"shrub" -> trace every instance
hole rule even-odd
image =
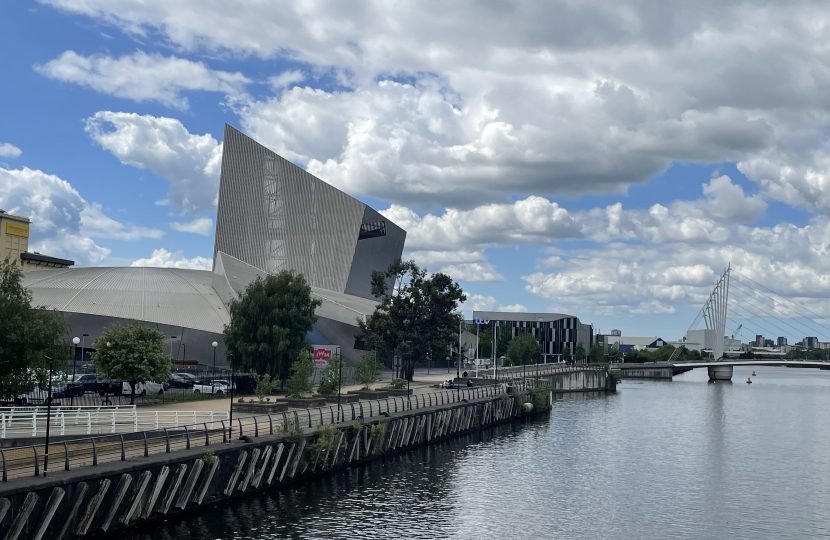
[[[355,421],[352,426],[353,431],[356,437],[362,431],[363,427],[363,426],[360,422],[356,421]]]
[[[291,388],[288,396],[298,398],[302,398],[312,390],[313,386],[311,379],[314,372],[314,362],[312,358],[305,350],[297,359],[291,367],[291,376],[290,380]]]
[[[376,356],[374,351],[367,351],[363,356],[354,366],[354,376],[357,381],[363,385],[363,389],[368,390],[371,383],[379,381],[381,377],[380,374],[381,365],[377,361]]]
[[[331,395],[336,393],[337,388],[334,383],[330,383],[327,379],[327,382],[323,385],[319,386],[317,392],[323,395]]]
[[[201,458],[205,465],[212,466],[217,458],[214,454],[213,449],[206,448],[202,450]]]
[[[317,439],[312,443],[308,445],[308,451],[313,461],[321,465],[321,469],[327,469],[330,464],[330,457],[335,445],[339,438],[340,432],[334,425],[329,424],[321,427]]]
[[[272,381],[270,374],[263,375],[252,375],[257,384],[256,385],[254,393],[259,398],[259,402],[263,404],[264,397],[272,392],[276,384],[276,381]]]
[[[407,380],[400,378],[395,378],[397,379],[393,379],[389,386],[393,389],[402,389],[406,388],[407,384]]]
[[[292,421],[288,421],[285,427],[286,434],[286,440],[294,444],[300,444],[305,437],[304,431],[299,425],[298,423]]]
[[[238,403],[244,403],[244,398],[240,397],[238,400]]]

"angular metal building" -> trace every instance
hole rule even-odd
[[[306,339],[313,345],[338,348],[346,361],[356,361],[364,351],[354,350],[357,321],[373,313],[378,301],[371,295],[371,271],[386,269],[403,251],[406,232],[368,206],[325,183],[226,124],[218,204],[213,271],[148,268],[76,268],[24,272],[24,285],[33,292],[33,304],[63,312],[74,336],[83,336],[87,344],[113,322],[141,321],[166,334],[169,353],[177,360],[196,360],[205,364],[212,362],[212,341],[218,342],[217,365],[225,365],[222,329],[230,321],[227,305],[257,277],[287,269],[302,273],[312,286],[312,295],[323,302],[317,310],[318,321]]]
[[[371,299],[370,279],[372,270],[386,269],[393,260],[402,254],[406,232],[368,206],[333,187],[261,145],[226,124],[225,128],[214,254],[222,252],[265,272],[272,273],[287,269],[302,273],[313,287]]]

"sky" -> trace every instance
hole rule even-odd
[[[211,269],[224,123],[230,124],[325,181],[372,206],[408,231],[405,256],[459,281],[468,296],[463,309],[569,312],[600,331],[675,339],[681,337],[727,266],[825,316],[830,310],[830,219],[830,13],[823,2],[626,0],[617,1],[305,1],[207,2],[203,0],[8,0],[0,4],[0,208],[33,219],[29,250],[75,260],[78,266],[166,266]]]

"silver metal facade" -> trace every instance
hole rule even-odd
[[[402,254],[406,232],[370,208],[293,164],[226,124],[225,129],[214,255],[223,252],[258,269],[268,273],[288,269],[302,273],[313,287],[370,298],[370,279],[372,270],[385,270],[391,262]],[[361,223],[386,221],[386,236],[358,241]]]

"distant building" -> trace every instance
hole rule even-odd
[[[582,344],[586,354],[594,342],[593,327],[589,324],[583,324],[576,316],[557,313],[492,312],[488,311],[474,311],[473,316],[479,327],[479,331],[492,330],[495,324],[499,323],[497,339],[503,339],[501,333],[505,331],[504,327],[508,325],[511,338],[525,333],[530,333],[536,337],[542,348],[540,359],[543,362],[555,362],[561,360],[565,348],[573,354],[578,343]]]
[[[774,341],[770,339],[765,339],[764,341],[764,345],[762,346],[770,348],[771,347],[775,347],[776,345]]]
[[[669,343],[657,336],[639,337],[623,336],[607,336],[609,340],[608,344],[610,348],[615,348],[624,354],[630,349],[651,351],[656,350]]]
[[[756,335],[755,341],[754,342],[755,346],[759,347],[763,347],[765,342],[764,337],[763,335]]]
[[[689,330],[684,337],[684,345],[689,349],[695,349],[700,352],[713,350],[714,346],[714,330],[697,329],[699,330]],[[724,352],[740,352],[742,348],[740,339],[732,337],[724,336]],[[764,336],[756,336],[763,338]]]
[[[780,347],[787,346],[788,342],[786,337],[778,337],[776,343],[777,346]]]
[[[28,253],[28,243],[30,227],[30,222],[29,218],[13,215],[0,210],[0,260],[8,259],[14,262],[19,262],[25,271],[40,270],[50,268],[65,268],[74,265],[74,261],[43,255],[37,252]]]
[[[805,337],[803,341],[804,346],[808,348],[818,348],[819,346],[819,341],[817,337]]]

